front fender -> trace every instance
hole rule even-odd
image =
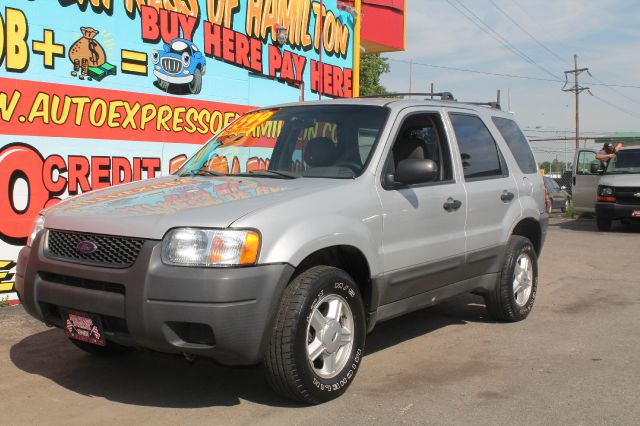
[[[375,228],[380,225],[375,218],[368,221],[360,221],[337,215],[325,215],[292,222],[290,226],[281,232],[263,232],[263,251],[260,255],[259,263],[287,263],[297,266],[312,253],[325,248],[338,245],[345,245],[354,247],[361,251],[367,260],[372,276],[378,275],[381,271],[380,253],[373,249],[381,246]]]

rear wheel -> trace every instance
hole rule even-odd
[[[484,297],[490,315],[496,320],[508,322],[516,322],[524,319],[529,315],[534,303],[537,291],[538,277],[537,255],[531,241],[523,236],[510,236],[508,241],[503,265],[498,283],[495,288]]]
[[[363,302],[358,287],[347,273],[337,268],[326,266],[318,266],[310,269],[295,278],[286,289],[281,302],[264,363],[267,379],[275,391],[285,397],[307,403],[315,404],[331,400],[343,394],[352,382],[359,368],[363,355],[366,330]]]
[[[612,220],[608,218],[597,216],[596,219],[597,227],[599,231],[609,231],[611,228],[612,224]]]
[[[108,357],[120,355],[134,350],[134,348],[129,347],[121,345],[111,342],[107,342],[106,346],[101,346],[78,340],[69,338],[69,341],[77,347],[85,352],[89,353],[96,356]]]
[[[564,203],[564,205],[561,210],[563,213],[567,212],[570,206],[570,200],[568,199],[566,199]]]

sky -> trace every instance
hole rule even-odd
[[[562,92],[565,76],[564,71],[573,69],[573,55],[578,54],[578,68],[588,68],[592,76],[582,72],[579,78],[581,86],[589,87],[593,96],[584,91],[580,96],[580,131],[583,136],[601,136],[616,132],[640,132],[640,0],[407,0],[407,45],[405,51],[384,54],[389,60],[391,72],[383,76],[382,82],[389,91],[409,91],[409,60],[413,61],[411,82],[413,92],[428,92],[432,81],[436,91],[451,91],[458,100],[475,101],[496,100],[496,90],[501,89],[503,109],[507,109],[507,92],[511,91],[511,110],[529,138],[573,136],[575,131],[575,105],[573,93]],[[531,142],[538,161],[573,160],[575,142]],[[569,87],[574,85],[571,74]],[[479,71],[475,73],[456,69]],[[508,77],[503,74],[521,77],[525,78]]]

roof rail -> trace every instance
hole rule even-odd
[[[488,106],[494,109],[496,109],[501,110],[501,106],[499,102],[463,102],[465,103],[473,105],[486,106]]]
[[[457,102],[452,93],[450,92],[426,93],[387,93],[371,95],[361,96],[359,97],[364,98],[381,98],[413,96],[427,96],[432,98],[434,97],[438,97],[442,100],[447,101],[452,101]],[[460,101],[463,103],[473,105],[483,106],[487,106],[491,108],[501,110],[501,104],[498,102],[470,102]]]
[[[437,93],[388,93],[376,94],[372,95],[360,96],[362,98],[379,98],[413,96],[423,96],[438,97],[442,100],[451,101],[456,101],[456,100],[451,92],[439,92]]]

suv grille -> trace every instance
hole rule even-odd
[[[172,74],[177,74],[181,72],[182,70],[183,65],[182,61],[179,60],[174,58],[163,58],[162,61],[162,66],[165,71]]]
[[[52,230],[48,230],[47,245],[45,249],[45,256],[55,259],[99,266],[103,266],[117,268],[123,268],[131,266],[137,258],[144,243],[144,240],[140,239],[94,234],[80,233]],[[83,253],[77,250],[79,243],[88,241],[92,242],[96,247],[95,251],[91,253]]]
[[[619,204],[632,205],[640,205],[640,187],[616,187],[615,190],[616,199]]]

